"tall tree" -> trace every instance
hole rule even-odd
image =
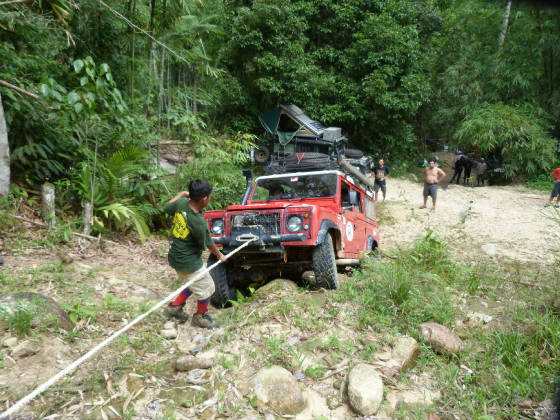
[[[500,53],[502,50],[506,35],[508,27],[509,18],[510,14],[512,0],[508,0],[506,6],[504,13],[504,18],[502,24],[502,29],[500,33],[499,42],[499,47],[498,49]]]
[[[7,126],[5,121],[4,112],[1,93],[0,96],[0,196],[5,196],[8,194],[10,186],[10,162],[8,138]]]

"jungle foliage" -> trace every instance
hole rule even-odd
[[[215,207],[237,202],[244,185],[238,169],[247,165],[244,152],[261,132],[256,114],[279,103],[296,103],[314,119],[343,128],[356,148],[393,161],[416,161],[432,138],[503,160],[508,176],[537,177],[550,169],[555,159],[556,137],[560,137],[560,12],[556,9],[527,2],[472,0],[239,0],[125,0],[44,0],[0,5],[0,79],[39,95],[37,100],[0,85],[9,132],[13,182],[33,187],[49,179],[57,185],[64,211],[79,215],[82,201],[94,202],[97,230],[134,227],[141,236],[162,225],[160,206],[195,176],[204,176],[216,185]],[[191,158],[171,177],[158,165],[161,139],[175,141]]]

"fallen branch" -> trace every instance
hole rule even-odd
[[[536,283],[532,283],[524,281],[518,281],[517,283],[521,284],[522,285],[533,287],[546,287],[546,285],[544,285]]]
[[[36,225],[42,227],[47,228],[50,227],[46,224],[39,222],[34,221],[17,215],[12,215],[12,217],[16,218],[16,219]],[[96,237],[76,232],[72,232],[73,235],[94,241],[100,241],[101,237]],[[106,239],[102,240],[110,244],[116,245],[120,245],[119,243]]]
[[[343,366],[326,375],[325,375],[317,380],[317,382],[323,381],[324,380],[341,372],[345,370],[348,366],[347,364]]]
[[[35,94],[18,87],[0,79],[0,85],[9,88],[34,99],[39,99],[39,96]],[[4,4],[0,3],[0,6]]]

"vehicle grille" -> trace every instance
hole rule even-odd
[[[234,218],[235,216],[244,215],[249,215],[253,216],[253,220],[255,224],[262,226],[266,234],[271,235],[281,234],[280,223],[280,213],[261,213],[245,212],[243,213],[232,214],[230,217],[230,226],[233,226]]]

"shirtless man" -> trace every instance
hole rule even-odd
[[[433,159],[428,162],[428,167],[424,169],[423,174],[424,182],[423,197],[424,203],[421,208],[426,208],[427,200],[428,196],[432,196],[432,210],[435,210],[436,206],[437,194],[437,190],[438,182],[444,179],[446,175],[444,171],[438,167],[436,167]]]

